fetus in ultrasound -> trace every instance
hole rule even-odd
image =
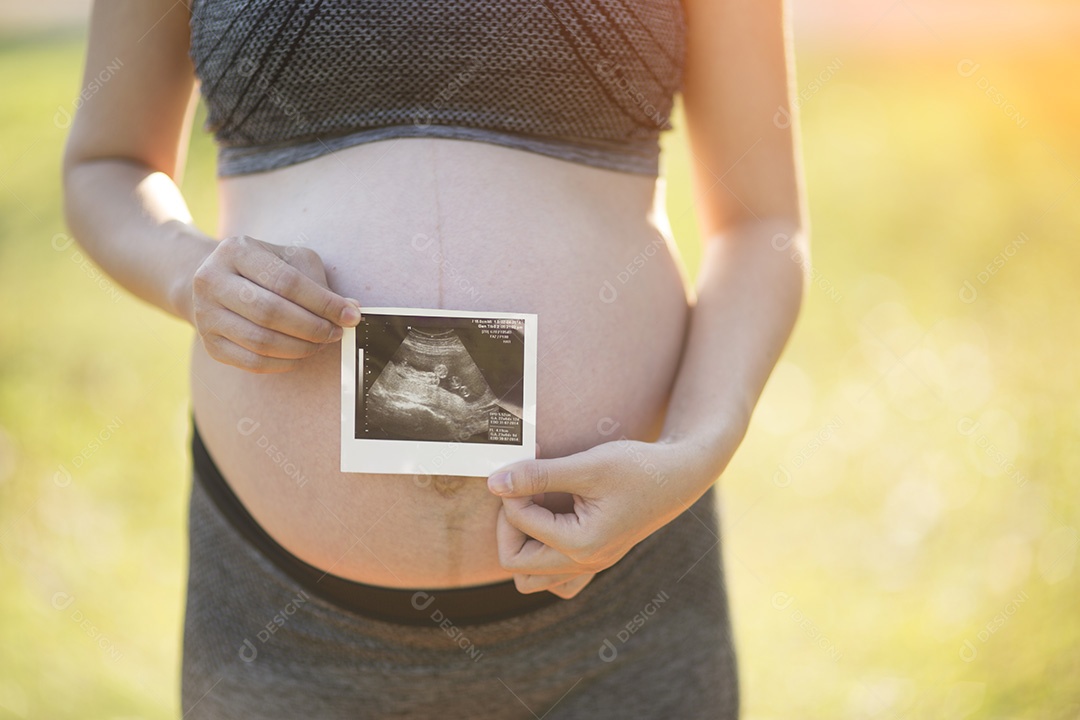
[[[454,329],[436,330],[413,327],[373,383],[367,395],[367,423],[378,427],[385,433],[403,439],[438,441],[464,441],[472,439],[487,439],[489,427],[489,412],[502,405]],[[516,416],[521,410],[510,409]]]

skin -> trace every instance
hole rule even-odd
[[[694,206],[704,242],[701,271],[692,284],[678,257],[663,209],[662,180],[596,168],[485,143],[428,138],[375,142],[274,171],[219,180],[220,225],[212,236],[195,228],[179,188],[197,90],[188,52],[189,16],[184,5],[157,0],[113,0],[93,6],[85,82],[118,56],[124,69],[84,102],[75,117],[64,158],[65,211],[72,233],[88,255],[130,292],[195,327],[191,353],[192,405],[205,444],[238,496],[272,537],[303,559],[341,577],[391,587],[453,587],[513,579],[520,591],[572,597],[633,546],[678,516],[717,480],[744,436],[752,409],[793,328],[807,286],[808,238],[797,146],[797,115],[788,102],[790,46],[781,2],[684,0],[688,31],[683,100],[693,160]],[[351,474],[338,471],[339,329],[356,323],[366,304],[538,312],[538,460],[513,463],[508,490],[482,478]],[[600,294],[606,280],[618,292],[609,302]],[[637,268],[625,283],[617,278],[629,265]],[[792,122],[773,122],[782,108]]]

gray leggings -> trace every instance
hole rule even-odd
[[[563,720],[582,718],[725,720],[738,718],[738,679],[724,583],[714,490],[710,489],[692,508],[639,544],[617,564],[599,575],[577,596],[505,619],[462,625],[438,612],[438,591],[433,591],[432,620],[428,627],[365,617],[307,592],[228,523],[196,478],[192,485],[189,514],[189,570],[183,640],[182,705],[185,720],[205,718],[487,718]]]

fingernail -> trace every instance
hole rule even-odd
[[[340,340],[343,336],[343,330],[340,326],[334,325],[332,328],[329,341],[334,342]]]
[[[510,475],[509,471],[501,471],[491,476],[488,481],[489,490],[497,494],[504,494],[511,491],[512,487]]]
[[[361,314],[358,301],[351,299],[347,299],[348,303],[341,313],[341,321],[343,324],[352,325],[357,324],[361,318]]]

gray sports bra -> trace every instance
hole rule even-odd
[[[659,133],[673,128],[668,117],[682,82],[686,27],[680,0],[194,0],[191,4],[191,56],[208,112],[205,129],[216,135],[219,176],[260,172],[308,160],[352,145],[389,138],[426,136],[484,141],[605,168],[649,175],[659,174]]]

